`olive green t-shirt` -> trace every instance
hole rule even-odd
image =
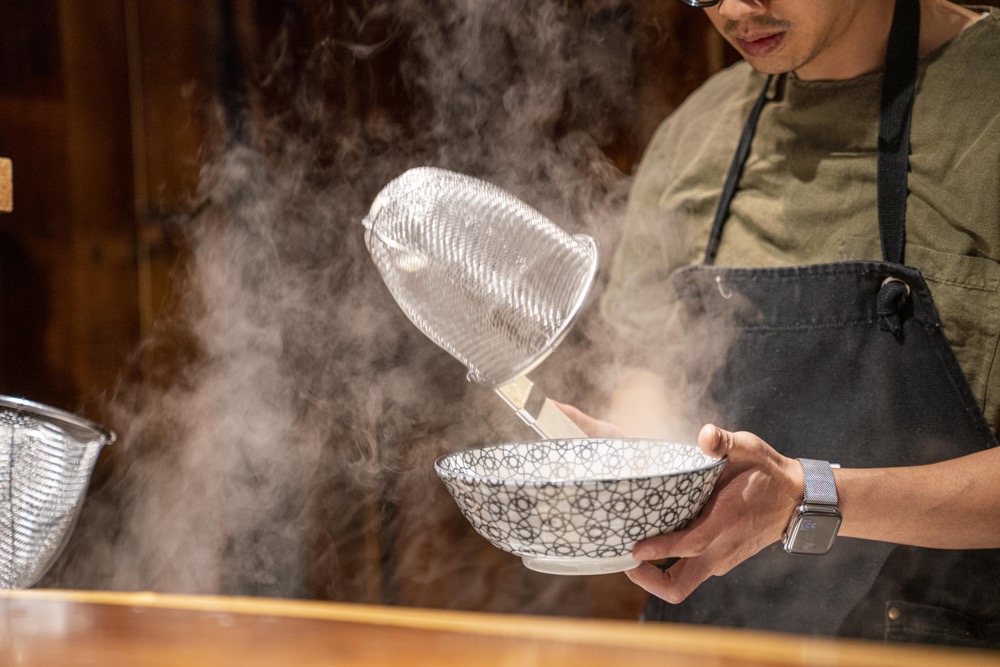
[[[913,117],[904,263],[920,270],[928,282],[947,337],[995,434],[1000,428],[1000,70],[1000,9],[985,10],[987,16],[920,61]],[[881,73],[840,81],[801,81],[791,74],[777,80],[774,100],[765,106],[722,237],[715,265],[726,267],[767,267],[882,259],[877,219],[876,160]],[[744,123],[766,77],[741,62],[712,77],[663,123],[652,139],[634,179],[624,231],[601,306],[605,318],[624,336],[636,345],[657,346],[667,306],[663,303],[667,278],[676,267],[702,261],[714,212]]]

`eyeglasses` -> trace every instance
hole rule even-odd
[[[700,8],[705,8],[713,6],[719,3],[722,0],[679,0],[683,3],[693,7]]]

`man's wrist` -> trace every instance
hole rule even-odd
[[[802,470],[803,488],[803,501],[793,512],[783,537],[784,547],[788,553],[819,555],[827,553],[832,547],[837,535],[842,519],[839,509],[836,482],[833,472],[833,467],[829,462],[810,459],[798,459]]]

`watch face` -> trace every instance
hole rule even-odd
[[[841,523],[841,517],[836,508],[819,508],[807,506],[800,508],[798,513],[791,525],[785,541],[785,550],[790,553],[819,555],[827,553],[832,546],[835,539]]]

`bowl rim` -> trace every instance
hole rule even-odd
[[[599,441],[605,443],[611,441],[625,443],[654,443],[695,448],[703,456],[711,458],[695,445],[676,441],[647,438],[606,438],[588,437],[586,438],[566,438],[554,440],[511,442],[451,452],[438,457],[434,463],[434,469],[441,478],[480,484],[501,484],[516,483],[537,486],[543,485],[562,486],[571,485],[575,486],[595,484],[618,483],[625,481],[637,481],[658,478],[669,478],[674,476],[713,470],[726,464],[728,457],[716,458],[709,464],[662,473],[624,477],[575,477],[563,479],[556,479],[537,477],[514,478],[495,475],[476,475],[463,471],[447,470],[440,465],[447,459],[461,456],[475,451],[496,450],[558,442]]]

